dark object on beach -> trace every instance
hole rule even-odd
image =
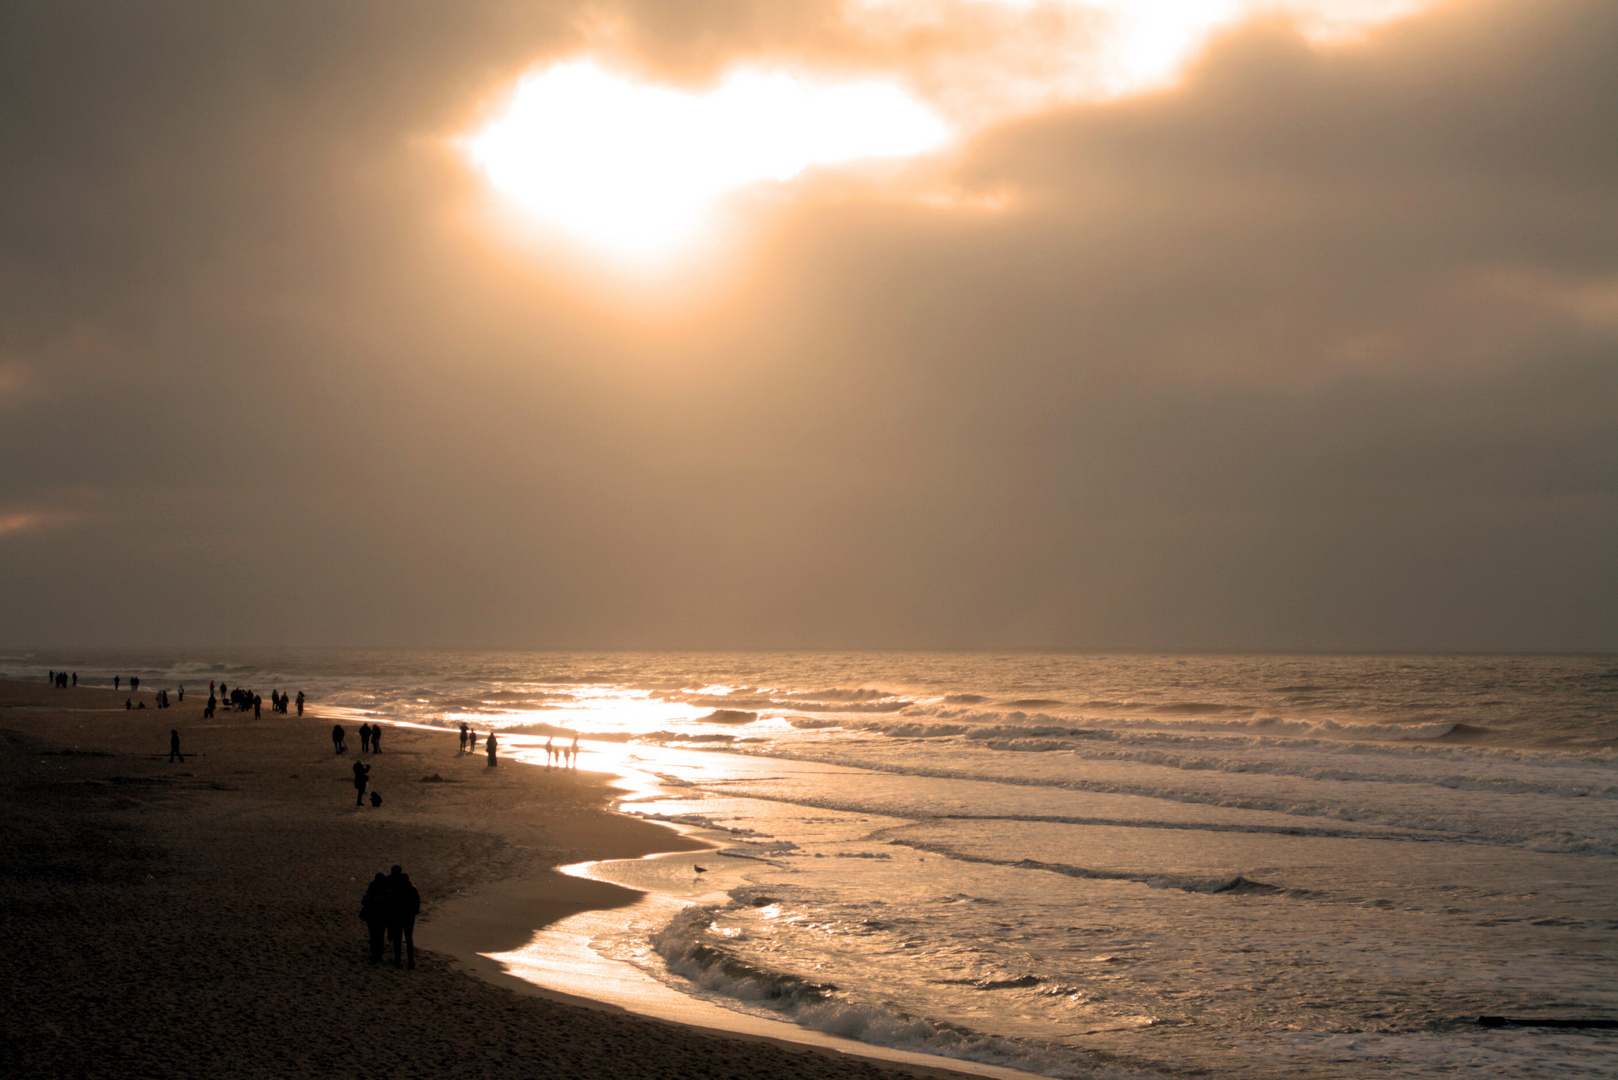
[[[126,698],[126,702],[125,704],[126,710],[130,710],[133,707],[131,699]]]
[[[73,671],[72,676],[72,685],[76,688],[78,680],[77,673]],[[183,699],[183,690],[182,692],[182,701]]]
[[[393,946],[396,967],[400,964],[402,946],[408,953],[408,968],[414,969],[413,926],[420,909],[420,895],[397,863],[392,867],[387,881],[388,889],[385,902],[388,936]]]
[[[254,695],[252,703],[255,719],[259,719],[261,715],[262,696]]]
[[[386,927],[386,898],[388,887],[386,875],[378,872],[362,897],[360,919],[366,923],[369,933],[370,963],[379,963],[383,957],[384,935]]]
[[[703,867],[699,865],[693,865],[693,870],[699,874],[707,872],[707,868]]]
[[[114,682],[114,686],[115,690],[121,688],[121,676],[115,676]]]
[[[1477,1018],[1478,1025],[1491,1028],[1508,1027],[1592,1028],[1601,1029],[1618,1029],[1618,1019],[1584,1018],[1530,1018],[1495,1016],[1484,1015]]]
[[[301,717],[304,711],[305,696],[302,690],[300,690],[296,698],[297,714]]]
[[[334,746],[334,753],[340,754],[346,751],[345,738],[345,732],[341,725],[334,725],[331,735]]]
[[[382,729],[380,724],[371,724],[371,751],[374,753],[380,753],[380,738]]]
[[[139,677],[132,676],[130,679],[130,686],[132,691],[138,691],[140,683]]]
[[[353,763],[353,784],[356,789],[356,806],[363,805],[364,796],[368,782],[370,767],[357,760]]]
[[[464,720],[460,724],[460,752],[466,752],[474,746],[473,739],[469,732],[469,726]]]
[[[446,782],[441,775],[435,773],[433,774],[421,777],[420,782],[427,783],[431,782],[436,783]]]
[[[488,767],[497,767],[497,752],[498,744],[494,733],[491,731],[487,738],[485,746],[486,750]]]
[[[363,723],[358,730],[360,740],[360,744],[362,753],[368,751],[370,747],[371,735],[371,726],[367,723]]]
[[[171,763],[178,759],[182,764],[184,760],[184,756],[181,752],[180,747],[180,737],[177,730],[171,729],[169,760]]]
[[[372,807],[380,807],[382,804],[382,798],[378,792],[373,790],[369,796]]]
[[[137,709],[144,710],[146,707],[144,701],[137,703]]]

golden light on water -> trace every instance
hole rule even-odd
[[[940,118],[894,84],[871,81],[813,84],[781,71],[740,68],[708,92],[692,92],[643,82],[609,71],[587,59],[553,65],[521,79],[506,112],[465,142],[467,152],[499,192],[544,225],[572,239],[627,261],[649,261],[679,251],[700,237],[725,196],[752,183],[790,180],[812,166],[841,164],[863,159],[917,155],[943,145],[951,133]]]

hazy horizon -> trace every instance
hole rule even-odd
[[[1614,653],[1618,640],[1618,8],[1608,0],[1307,0],[1180,8],[1136,0],[731,1],[678,10],[639,1],[94,5],[71,0],[0,8],[0,570],[0,639],[18,649],[442,648],[529,651],[857,651],[1292,653]]]

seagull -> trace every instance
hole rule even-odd
[[[692,867],[697,874],[705,873],[707,868],[701,866],[695,865]]]

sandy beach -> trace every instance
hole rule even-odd
[[[0,1072],[9,1077],[374,1076],[403,1077],[800,1077],[808,1080],[949,1074],[706,1032],[502,987],[451,960],[450,954],[515,949],[544,921],[633,899],[633,892],[548,872],[560,864],[681,849],[693,843],[662,827],[610,811],[607,776],[505,764],[491,771],[481,754],[459,755],[454,733],[388,728],[380,755],[367,755],[383,806],[355,808],[350,769],[359,741],[351,731],[346,755],[333,754],[329,718],[224,712],[205,722],[197,693],[171,708],[124,710],[124,692],[0,681],[6,828],[0,835],[0,907],[13,957],[0,971]],[[357,904],[371,874],[402,863],[424,896],[416,971],[369,964]],[[185,762],[168,761],[169,729],[180,730]]]

